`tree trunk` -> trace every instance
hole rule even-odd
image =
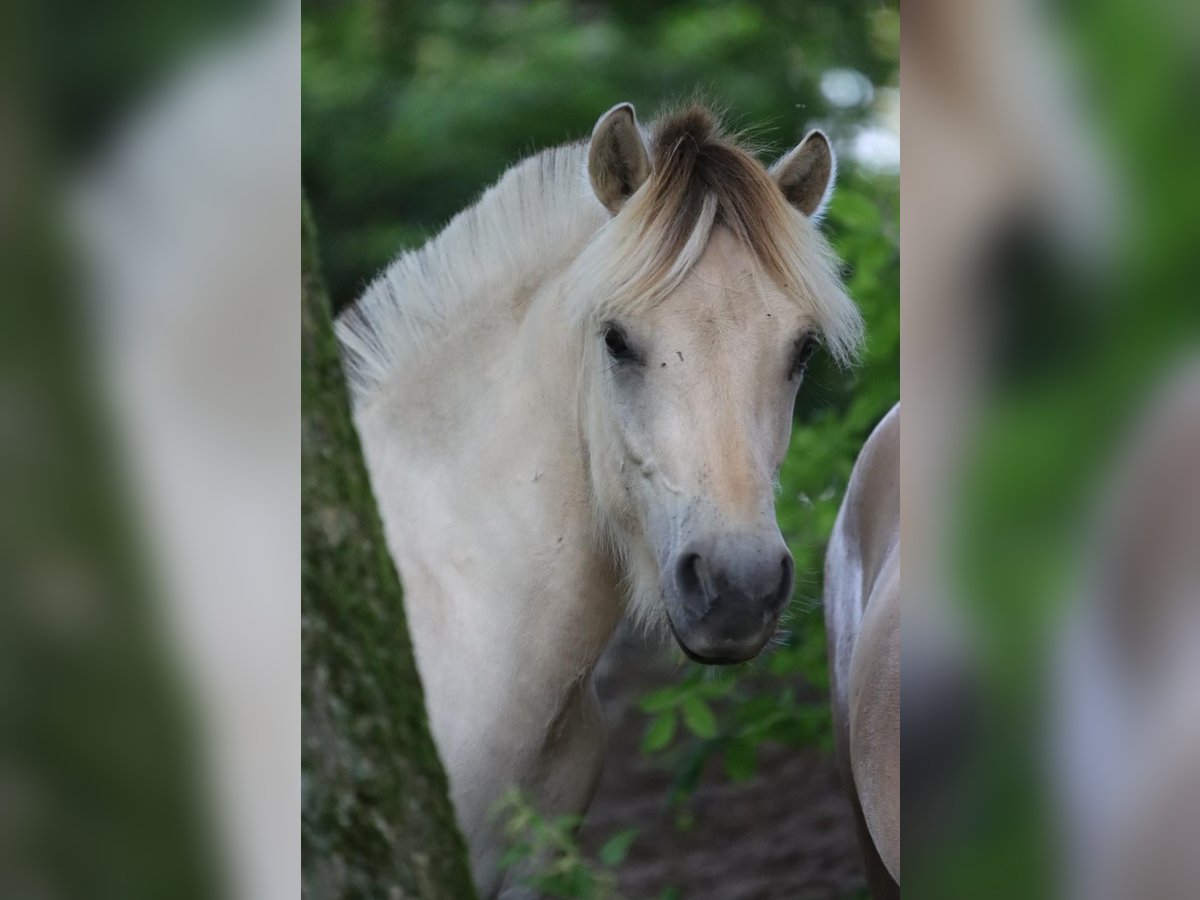
[[[429,731],[422,692],[407,627],[399,581],[388,552],[351,416],[327,299],[319,276],[314,236],[306,206],[302,227],[302,530],[303,890],[308,898],[406,898],[468,900],[475,897],[464,847],[447,794],[447,780]]]

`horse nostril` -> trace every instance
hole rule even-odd
[[[684,598],[703,601],[705,597],[704,584],[702,570],[702,560],[699,554],[690,553],[684,555],[679,561],[677,569],[677,587]]]
[[[787,603],[791,596],[794,564],[790,554],[785,554],[781,561],[782,572],[780,580],[771,599],[770,606],[776,612],[780,611]]]

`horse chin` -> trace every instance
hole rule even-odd
[[[748,661],[754,656],[743,658],[721,657],[710,657],[699,654],[691,649],[679,634],[668,613],[667,619],[671,632],[677,644],[688,659],[699,664],[711,666],[723,666],[734,665]]]

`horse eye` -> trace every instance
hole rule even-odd
[[[605,346],[611,358],[617,361],[633,360],[634,355],[621,328],[614,324],[610,324],[605,327],[604,336]]]
[[[794,378],[802,374],[818,345],[816,337],[810,333],[805,335],[797,341],[789,378]]]

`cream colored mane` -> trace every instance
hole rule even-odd
[[[518,304],[544,275],[577,254],[587,239],[601,227],[608,216],[588,186],[585,170],[586,144],[576,143],[545,150],[514,165],[472,206],[459,213],[437,236],[420,248],[404,252],[372,282],[360,299],[339,317],[337,327],[349,381],[357,398],[387,380],[397,361],[444,337],[457,319],[482,304]]]
[[[724,134],[712,112],[695,106],[661,118],[646,130],[655,168],[618,217],[611,217],[588,185],[586,143],[567,144],[538,153],[511,167],[476,203],[456,216],[440,234],[419,249],[403,252],[339,318],[337,329],[352,390],[358,401],[388,379],[400,362],[454,333],[453,324],[485,304],[519,307],[547,277],[568,270],[567,277],[591,289],[567,292],[579,304],[576,319],[619,312],[621,308],[660,299],[672,291],[701,257],[715,224],[725,224],[756,253],[765,270],[818,323],[827,349],[839,363],[852,359],[863,337],[859,311],[843,292],[836,259],[815,223],[789,206],[769,175],[735,139]]]

